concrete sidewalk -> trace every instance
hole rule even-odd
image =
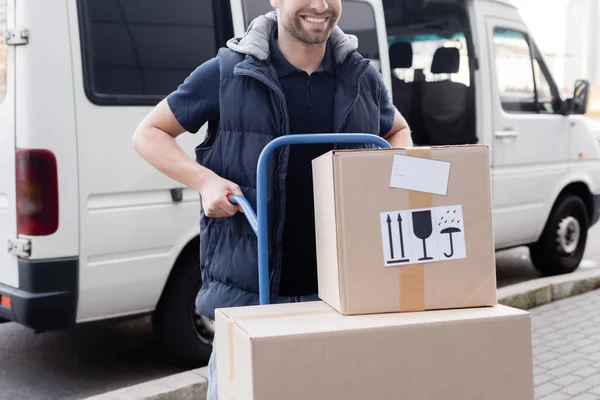
[[[534,366],[536,399],[551,400],[574,399],[580,400],[600,399],[600,289],[595,291],[555,302],[530,310],[532,317],[532,334],[534,349]]]

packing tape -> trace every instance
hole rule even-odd
[[[411,264],[399,268],[400,273],[399,281],[400,287],[399,306],[400,312],[425,311],[425,264]],[[433,206],[433,194],[414,191],[409,191],[409,209],[427,208]],[[431,159],[431,147],[413,147],[406,149],[406,154],[411,156]]]
[[[230,317],[228,322],[229,350],[229,365],[230,383],[234,381],[235,377],[234,364],[234,354],[233,331],[234,324],[239,321],[280,318],[289,317],[307,316],[314,315],[336,313],[335,309],[328,309],[324,310],[315,310],[299,312],[293,312],[279,313],[256,315],[252,315],[236,317]]]

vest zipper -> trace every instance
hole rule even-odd
[[[357,92],[355,97],[353,101],[346,111],[346,112],[337,129],[336,132],[339,133],[343,127],[348,117],[350,112],[354,107],[360,95],[361,89],[361,80],[362,78],[366,73],[368,69],[370,64],[370,60],[367,60],[367,62],[366,66],[359,76],[358,79]]]
[[[269,279],[269,285],[272,294],[274,294],[273,285],[273,281],[274,275],[278,260],[276,247],[278,227],[279,223],[275,222],[272,237],[273,250],[273,254],[271,260],[273,265],[273,269],[271,271]],[[274,174],[274,186],[276,194],[275,198],[277,199],[279,194],[278,183],[278,175],[281,164],[282,155],[283,151],[279,150],[278,155],[277,161],[277,165]],[[282,101],[279,101],[279,106],[283,121],[282,124],[281,131],[282,135],[286,135],[286,116]],[[279,220],[279,207],[276,207],[277,212],[275,221],[280,221]]]

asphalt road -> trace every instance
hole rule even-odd
[[[533,267],[529,255],[529,251],[525,248],[518,248],[496,253],[497,273],[497,286],[501,287],[541,277],[541,276]],[[580,265],[579,270],[600,267],[600,223],[592,228],[589,232],[588,240],[584,259]]]
[[[79,399],[175,373],[180,372],[158,348],[148,319],[117,324],[90,326],[69,332],[34,334],[29,330],[13,323],[0,324],[0,400],[28,400]],[[498,287],[540,277],[531,265],[527,250],[520,248],[497,253]],[[600,265],[600,224],[590,231],[589,244],[582,268],[592,268]]]

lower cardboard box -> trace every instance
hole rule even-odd
[[[530,400],[534,398],[533,365],[530,319],[528,312],[500,305],[486,307],[403,313],[396,313],[344,316],[322,301],[313,302],[216,309],[216,340],[219,399],[228,400],[365,399],[391,399]]]

